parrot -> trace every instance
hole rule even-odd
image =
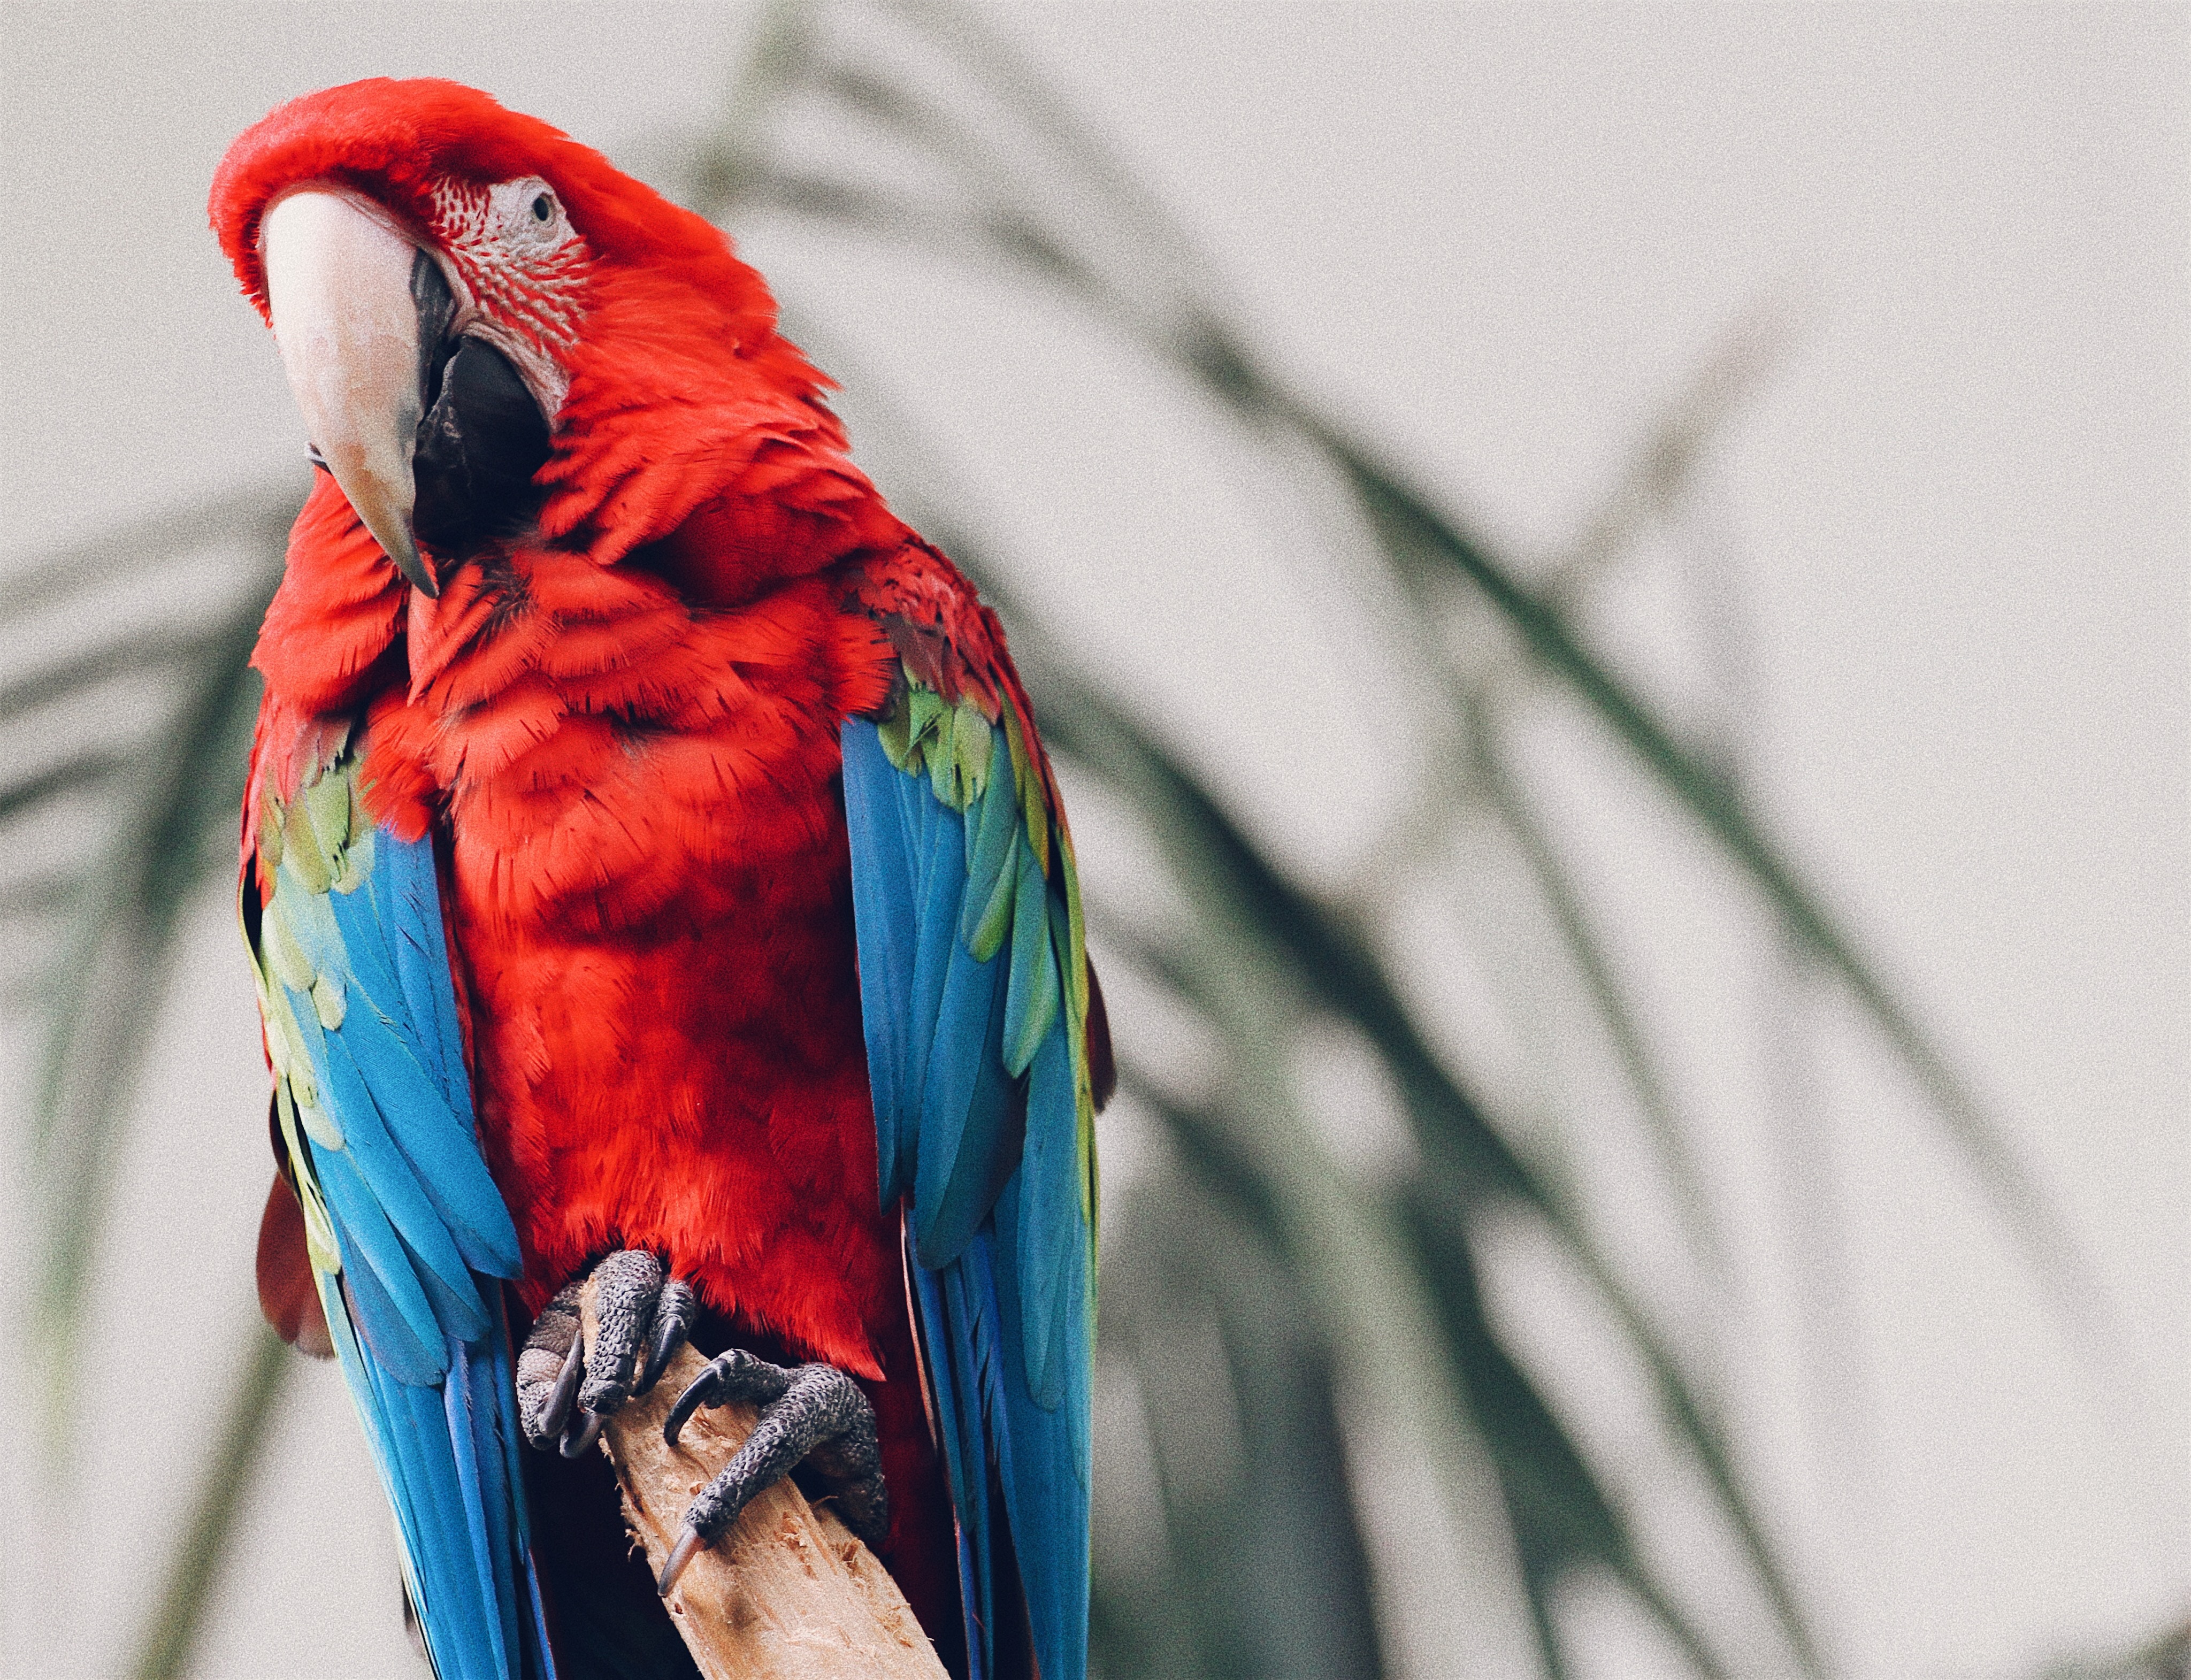
[[[260,1006],[276,1170],[260,1228],[258,1285],[266,1317],[298,1347],[337,1358],[395,1518],[407,1605],[440,1680],[697,1674],[664,1606],[681,1570],[760,1489],[790,1474],[877,1551],[951,1673],[1080,1680],[1087,1666],[1096,1193],[1095,1117],[1116,1076],[1059,784],[995,612],[854,466],[827,380],[779,331],[772,294],[723,232],[558,129],[453,81],[373,78],[294,98],[238,136],[214,173],[209,220],[243,293],[268,325],[309,438],[312,476],[251,661],[263,683],[242,815],[238,915]],[[707,1361],[669,1414],[669,1440],[701,1406],[757,1404],[761,1422],[723,1472],[694,1495],[658,1575],[628,1541],[599,1431],[687,1342]],[[578,1292],[592,1280],[599,1329],[582,1333]]]

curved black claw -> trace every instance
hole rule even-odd
[[[515,1364],[515,1386],[521,1429],[529,1444],[544,1452],[555,1445],[570,1420],[583,1371],[579,1315],[579,1284],[567,1284],[543,1308]]]
[[[652,1389],[679,1347],[686,1341],[698,1315],[699,1301],[696,1290],[682,1279],[672,1278],[664,1283],[656,1303],[652,1330],[645,1361],[631,1392],[641,1396]]]
[[[657,1582],[658,1597],[667,1597],[694,1555],[707,1544],[688,1521],[681,1525],[678,1537],[667,1557]]]
[[[761,1407],[757,1427],[726,1467],[694,1498],[657,1581],[657,1592],[666,1597],[694,1553],[722,1535],[749,1501],[805,1460],[827,1484],[845,1526],[871,1545],[879,1544],[888,1529],[888,1505],[874,1413],[865,1395],[848,1375],[832,1366],[813,1363],[788,1370],[769,1364],[743,1350],[732,1349],[711,1362],[680,1396],[664,1422],[664,1438],[674,1448],[685,1424],[699,1407],[740,1398]]]
[[[579,1407],[561,1439],[559,1449],[561,1456],[567,1460],[575,1460],[583,1456],[596,1442],[606,1421],[606,1415]]]
[[[516,1364],[521,1427],[529,1444],[542,1450],[558,1449],[566,1459],[581,1456],[596,1444],[604,1421],[630,1398],[652,1387],[698,1316],[698,1298],[691,1285],[680,1279],[665,1280],[663,1266],[655,1254],[628,1249],[611,1254],[595,1268],[596,1333],[589,1343],[582,1333],[579,1308],[582,1284],[569,1283],[542,1309]]]
[[[793,1372],[762,1360],[743,1349],[731,1348],[709,1363],[680,1395],[664,1420],[663,1434],[667,1445],[677,1448],[683,1427],[702,1406],[716,1406],[737,1399],[765,1408],[782,1397],[793,1381]]]

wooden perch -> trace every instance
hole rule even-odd
[[[665,1602],[705,1680],[943,1680],[946,1672],[899,1588],[876,1558],[826,1506],[816,1508],[788,1478],[754,1498],[726,1535],[693,1558]],[[659,1573],[690,1501],[726,1464],[755,1426],[757,1411],[740,1403],[703,1409],[684,1426],[675,1449],[663,1440],[663,1423],[674,1400],[706,1363],[688,1347],[680,1348],[654,1388],[609,1417],[600,1438],[620,1484],[626,1527],[645,1547],[650,1569]],[[596,1334],[595,1290],[589,1283],[583,1293],[580,1317],[589,1345]]]

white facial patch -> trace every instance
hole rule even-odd
[[[487,190],[492,218],[498,225],[503,242],[514,252],[553,253],[578,237],[565,215],[560,199],[544,179],[528,177],[494,185]]]
[[[551,422],[568,390],[569,377],[561,356],[577,345],[581,301],[590,253],[565,213],[560,196],[549,183],[539,177],[523,177],[485,186],[443,182],[435,193],[434,226],[445,269],[458,300],[458,331],[492,345],[508,356]]]

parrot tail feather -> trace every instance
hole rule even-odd
[[[557,1680],[537,1574],[525,1537],[524,1489],[517,1453],[508,1330],[500,1313],[479,1341],[446,1338],[447,1373],[434,1383],[411,1383],[389,1371],[356,1333],[339,1294],[329,1289],[328,1318],[341,1361],[398,1522],[407,1592],[418,1614],[438,1680]]]

